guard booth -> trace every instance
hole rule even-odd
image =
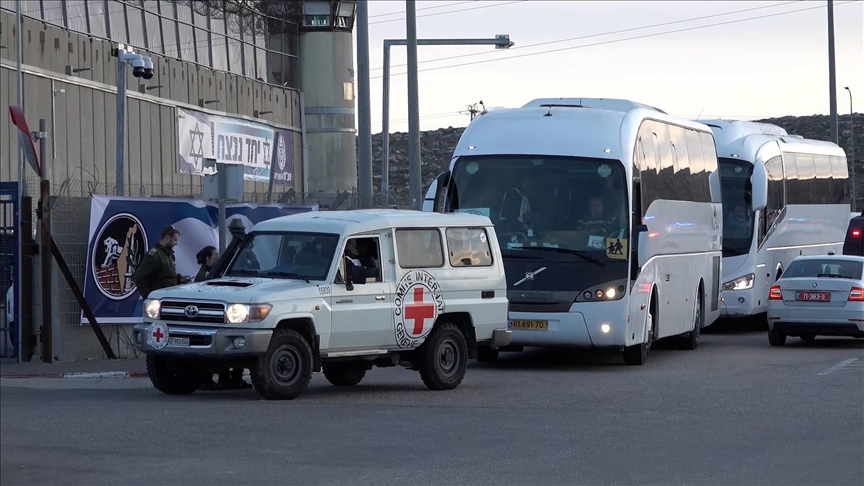
[[[15,316],[21,312],[17,308],[18,292],[14,283],[14,278],[17,274],[17,267],[19,263],[16,227],[18,222],[17,194],[18,186],[17,182],[1,182],[0,187],[0,307],[2,311],[0,315],[0,358],[6,359],[17,357],[18,339],[18,320]]]
[[[849,255],[864,256],[864,211],[861,215],[856,217],[851,220],[847,231],[843,248],[843,255]]]

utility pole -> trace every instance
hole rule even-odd
[[[467,113],[470,117],[470,121],[473,121],[476,117],[478,113],[482,113],[485,109],[485,107],[482,100],[478,103],[468,105],[467,111],[461,111],[460,114],[465,114]]]
[[[854,122],[854,114],[852,94],[850,87],[843,87],[849,93],[850,115],[850,142],[851,162],[850,166],[851,170],[852,196],[852,203],[851,208],[853,212],[857,212],[857,185],[856,176],[857,166],[855,156],[855,145]]]
[[[828,50],[829,72],[829,93],[830,113],[829,117],[830,129],[830,140],[835,144],[839,144],[837,104],[836,81],[835,53],[834,30],[833,0],[828,0]]]
[[[371,120],[370,81],[370,60],[369,49],[368,0],[359,0],[357,6],[357,34],[358,100],[358,169],[358,189],[361,208],[371,204],[373,195],[372,160]]]
[[[408,111],[409,184],[410,209],[420,210],[423,199],[421,173],[421,157],[419,117],[418,55],[417,50],[418,46],[416,22],[416,0],[406,0],[406,22],[407,56]]]

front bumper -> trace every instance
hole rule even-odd
[[[152,344],[156,340],[147,338],[151,332],[151,323],[141,323],[134,326],[132,340],[136,349],[147,354],[194,357],[225,358],[259,356],[266,353],[273,333],[272,329],[254,329],[199,327],[164,324],[167,330],[160,338],[159,342],[165,341],[164,347],[159,347]],[[179,344],[170,338],[185,338],[189,340],[189,345]],[[244,345],[238,348],[235,344],[236,338],[242,338]]]

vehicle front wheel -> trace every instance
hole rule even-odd
[[[623,360],[626,365],[643,365],[647,360],[650,354],[651,346],[654,340],[654,333],[653,316],[650,311],[647,316],[648,334],[646,342],[636,345],[625,347],[623,353]]]
[[[291,400],[300,396],[306,389],[310,381],[312,373],[313,356],[311,348],[307,340],[299,332],[288,329],[277,329],[272,336],[267,353],[262,356],[258,357],[250,372],[253,384],[256,390],[262,397],[272,400]]]
[[[489,346],[479,346],[477,349],[477,362],[494,362],[498,360],[499,354],[499,350],[490,348]]]
[[[769,342],[771,346],[780,347],[784,346],[786,341],[787,336],[784,334],[773,329],[769,329],[768,334]]]
[[[325,377],[333,386],[356,386],[365,376],[367,369],[364,363],[360,362],[337,362],[337,363],[322,364],[322,370]]]
[[[185,395],[192,394],[200,388],[203,382],[203,375],[198,374],[192,369],[184,367],[178,367],[169,362],[168,358],[161,356],[147,355],[145,359],[147,372],[153,386],[158,390],[169,395]]]
[[[468,354],[467,342],[461,331],[453,324],[444,322],[437,325],[432,331],[418,351],[420,374],[423,382],[431,390],[447,390],[456,388],[463,379],[467,368]]]

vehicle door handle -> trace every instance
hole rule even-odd
[[[377,296],[374,298],[378,301],[382,301],[385,300],[385,296]]]

